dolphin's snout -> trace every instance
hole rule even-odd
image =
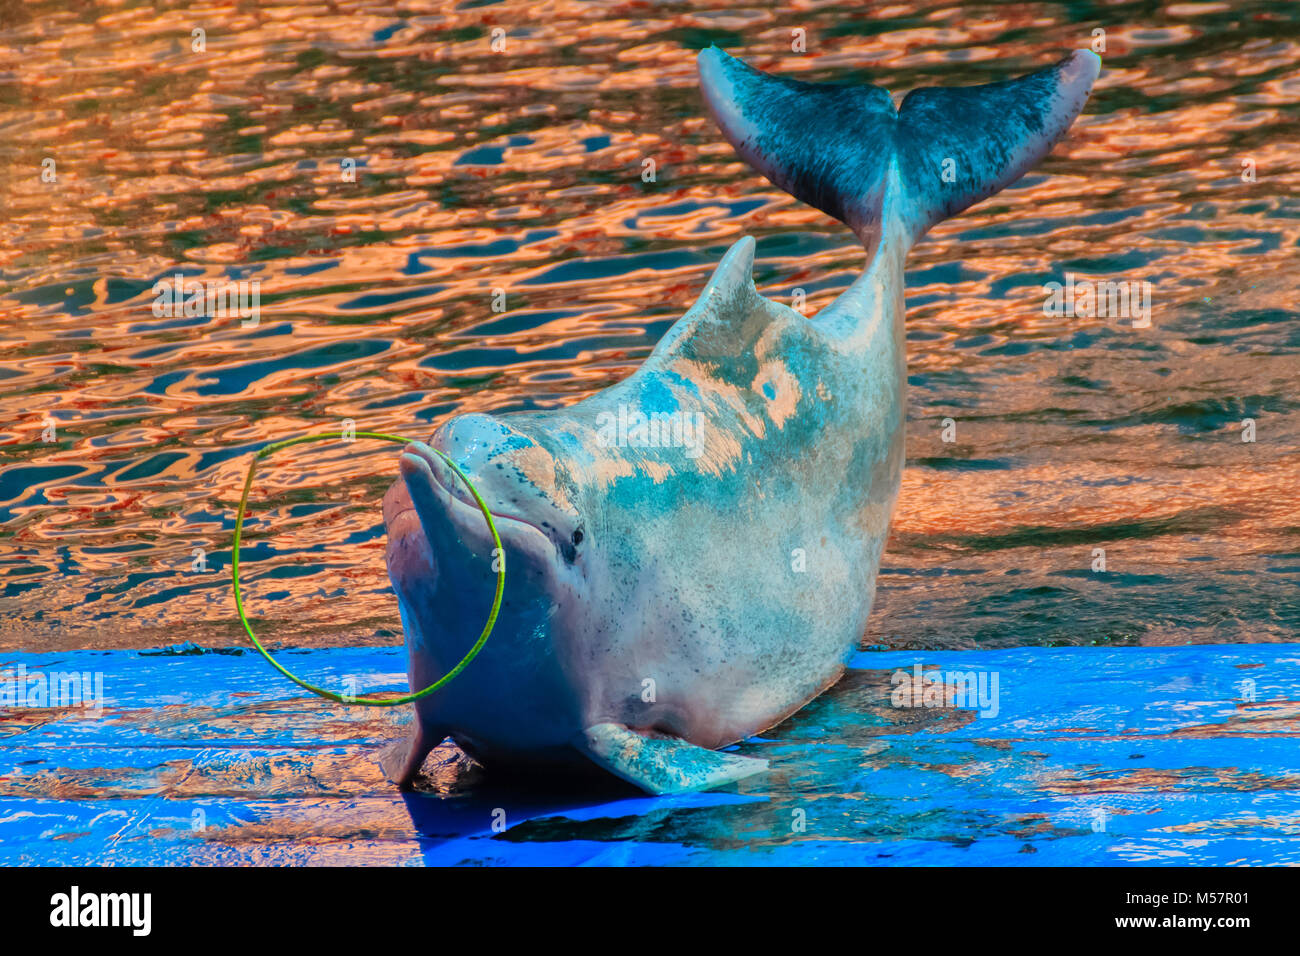
[[[504,549],[527,559],[534,567],[552,570],[558,560],[572,564],[586,532],[553,456],[529,437],[490,415],[468,414],[451,419],[438,429],[429,443],[411,442],[400,459],[400,473],[435,555],[450,554],[470,562],[495,555],[496,541],[482,511],[485,505]]]
[[[476,505],[465,503],[451,490],[459,480],[445,462],[425,444],[416,442],[408,446],[399,460],[399,471],[421,526],[435,555],[448,556],[470,560],[476,555],[489,555],[492,546],[490,535]]]
[[[465,482],[430,445],[423,442],[415,441],[406,446],[399,464],[399,469],[404,477],[408,473],[420,475],[429,480],[444,493],[477,509],[477,505]],[[465,465],[461,465],[461,471],[473,481],[473,477],[469,472]]]

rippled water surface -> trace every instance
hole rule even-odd
[[[55,712],[0,714],[15,772],[0,779],[5,805],[42,823],[3,852],[18,863],[60,847],[68,859],[167,859],[138,848],[158,821],[188,849],[216,860],[285,859],[312,845],[360,846],[358,832],[479,832],[428,822],[377,779],[372,750],[388,730],[294,699],[263,713],[233,706],[228,687],[275,676],[247,654],[161,672],[131,648],[240,645],[228,579],[234,512],[251,453],[275,439],[344,427],[422,437],[453,412],[561,407],[626,377],[690,305],[730,242],[757,236],[756,283],[770,297],[821,309],[862,270],[864,253],[845,227],[777,190],[738,160],[702,108],[693,54],[713,42],[771,72],[809,80],[879,83],[893,90],[997,81],[1047,65],[1105,30],[1104,70],[1085,113],[1047,161],[1015,187],[938,227],[910,256],[908,462],[865,647],[954,652],[1004,647],[1008,680],[1042,662],[1025,645],[1260,643],[1293,640],[1300,617],[1300,366],[1300,149],[1300,4],[1278,2],[945,4],[589,2],[79,4],[0,1],[0,643],[7,668],[123,649],[112,721],[84,731]],[[896,862],[952,862],[970,840],[1001,834],[987,863],[1039,836],[1087,834],[1089,809],[1069,795],[1191,793],[1159,839],[1122,844],[1123,860],[1295,860],[1295,765],[1265,737],[1293,746],[1294,686],[1276,686],[1264,711],[1232,716],[1235,669],[1294,667],[1246,649],[1143,659],[1095,648],[1024,684],[1044,701],[1004,714],[1003,737],[1046,735],[1057,742],[912,741],[917,725],[882,704],[886,677],[863,669],[769,737],[780,772],[725,795],[587,813],[510,832],[521,862],[630,842],[725,851],[738,831],[771,848],[790,844],[750,803],[821,791],[852,810],[809,858],[836,859],[840,840],[897,837]],[[380,498],[397,473],[394,446],[360,442],[292,449],[262,467],[243,556],[247,605],[270,640],[313,649],[307,663],[401,640],[384,564]],[[1044,283],[1080,277],[1152,284],[1150,325],[1044,314]],[[258,281],[260,318],[156,315],[155,282],[180,273],[189,279]],[[1155,770],[1129,762],[1127,732],[1161,735]],[[185,837],[191,799],[213,815],[219,836]],[[981,766],[1015,793],[1014,807],[968,783]],[[431,860],[502,859],[505,851],[452,844]],[[400,683],[396,652],[371,648],[368,671]],[[113,747],[162,746],[181,748],[157,766]],[[1205,767],[1226,803],[1194,804]],[[1181,712],[1182,724],[1142,723],[1149,708]],[[380,837],[372,861],[408,859]],[[453,776],[448,793],[475,792],[474,776]],[[881,757],[870,737],[906,736]]]
[[[227,572],[234,508],[250,453],[269,440],[342,426],[424,437],[451,412],[564,406],[627,375],[693,300],[728,244],[747,232],[759,238],[756,283],[783,302],[799,287],[821,308],[862,269],[863,254],[847,228],[778,191],[738,161],[701,108],[693,52],[712,41],[771,71],[810,80],[873,81],[893,90],[994,81],[1047,64],[1106,30],[1105,68],[1086,113],[1050,158],[1017,187],[941,226],[912,253],[909,276],[909,460],[867,643],[931,647],[1110,642],[1271,641],[1291,638],[1298,613],[1297,243],[1300,239],[1300,8],[1289,3],[939,4],[523,3],[119,4],[5,3],[0,38],[0,456],[0,641],[12,648],[236,642]],[[396,471],[393,447],[361,444],[300,450],[277,457],[259,481],[248,563],[248,603],[269,634],[299,643],[392,643],[400,628],[383,564],[378,499]],[[1137,330],[1103,319],[1045,317],[1043,284],[1066,274],[1152,283],[1151,328]],[[260,280],[261,319],[154,316],[154,282],[179,271],[191,278]],[[792,29],[806,30],[807,53],[790,53]],[[1107,575],[1091,572],[1096,547],[1106,549]],[[1244,418],[1256,420],[1257,442],[1240,440]],[[956,442],[941,441],[943,419],[955,420]]]

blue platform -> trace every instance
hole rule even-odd
[[[654,800],[622,788],[529,787],[491,777],[447,743],[430,757],[423,791],[402,796],[382,779],[374,759],[380,744],[402,734],[406,713],[340,707],[300,695],[253,653],[88,651],[0,655],[0,678],[17,670],[102,673],[106,700],[100,715],[78,708],[8,708],[0,718],[0,863],[113,865],[226,863],[377,864],[1255,864],[1300,864],[1300,648],[1270,644],[1143,648],[1074,648],[928,653],[862,652],[839,685],[791,719],[739,749],[771,760],[771,772],[714,792]],[[283,653],[286,666],[330,687],[358,679],[358,693],[403,685],[402,650],[360,648]],[[982,716],[969,706],[896,707],[891,676],[919,662],[927,671],[980,673],[998,680],[997,715]]]

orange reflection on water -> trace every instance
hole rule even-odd
[[[126,5],[9,7],[0,34],[0,203],[0,465],[0,644],[15,647],[236,641],[226,574],[231,520],[249,453],[271,439],[357,423],[358,428],[423,436],[451,412],[565,405],[626,376],[695,297],[728,244],[747,233],[759,237],[758,285],[783,302],[799,287],[821,309],[862,270],[862,251],[844,227],[775,189],[738,161],[705,114],[695,85],[694,50],[714,41],[762,68],[804,79],[879,83],[893,90],[997,81],[1044,65],[1106,29],[1105,73],[1073,132],[1023,184],[938,227],[909,260],[910,461],[869,640],[907,645],[1144,639],[1178,618],[1190,639],[1276,640],[1296,624],[1294,542],[1297,207],[1295,10],[1269,3],[1170,5],[1155,19],[1146,5],[1108,4],[1105,22],[1071,18],[1070,8],[1032,2],[973,14],[942,4],[803,3],[771,10],[716,3],[503,3],[460,9],[449,3],[294,5],[216,2],[197,14]],[[250,556],[248,601],[267,633],[304,642],[392,641],[398,625],[381,558],[378,499],[395,472],[390,449],[298,450],[264,472],[254,506],[256,530],[275,530],[273,550]],[[1140,332],[1097,319],[1044,315],[1044,284],[1066,274],[1153,283],[1152,327]],[[155,316],[153,282],[182,268],[190,279],[258,279],[260,321]],[[1077,577],[1103,545],[1119,578]],[[1257,442],[1239,441],[1244,418],[1258,422]],[[957,442],[939,440],[942,419],[956,421]],[[491,310],[492,289],[506,290],[507,312]],[[791,51],[793,29],[805,30],[807,53]],[[194,548],[210,557],[208,572],[193,571]],[[41,181],[43,160],[54,160],[57,182]]]

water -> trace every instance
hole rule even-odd
[[[862,269],[862,251],[844,227],[776,190],[737,161],[701,108],[692,52],[713,41],[763,68],[806,79],[877,82],[893,90],[996,81],[1047,64],[1106,30],[1105,68],[1086,113],[1049,159],[1016,187],[937,228],[908,260],[909,459],[865,645],[911,654],[1052,646],[1175,648],[1189,674],[1201,660],[1186,645],[1289,642],[1298,625],[1297,410],[1300,76],[1300,7],[1255,3],[942,5],[833,3],[775,10],[722,3],[205,5],[0,4],[0,643],[10,664],[25,655],[136,651],[191,641],[208,649],[241,645],[228,585],[234,511],[250,454],[270,440],[342,427],[424,437],[450,413],[564,406],[629,374],[694,299],[727,245],[745,233],[758,237],[757,285],[782,302],[803,288],[811,310],[825,306]],[[261,633],[286,647],[378,649],[399,643],[400,625],[383,566],[378,500],[396,473],[393,447],[360,443],[293,449],[262,466],[243,558],[246,601]],[[1044,284],[1067,276],[1151,283],[1151,327],[1043,313]],[[154,282],[180,271],[192,279],[260,281],[260,319],[155,316]],[[21,729],[27,741],[60,742],[59,722]],[[62,798],[120,800],[102,781]],[[251,675],[264,665],[247,656],[221,660]],[[790,53],[791,29],[805,29],[808,53]],[[505,30],[505,51],[491,49],[492,28]],[[284,720],[314,712],[298,700]]]

